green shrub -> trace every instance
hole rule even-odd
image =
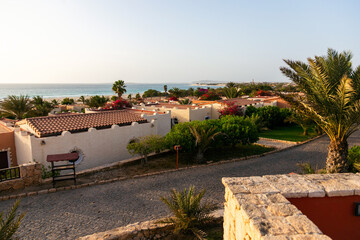
[[[200,203],[205,193],[205,190],[202,190],[198,193],[195,192],[194,186],[190,186],[188,190],[185,188],[183,192],[179,192],[175,189],[171,190],[171,194],[169,198],[161,197],[162,202],[164,202],[171,211],[174,216],[167,218],[160,222],[173,224],[174,228],[174,232],[177,234],[182,234],[183,239],[190,239],[185,237],[190,233],[194,233],[193,234],[200,239],[204,239],[206,237],[206,233],[200,230],[205,224],[214,219],[211,217],[210,213],[216,209],[217,209],[216,205],[211,203]]]
[[[163,94],[159,91],[153,89],[149,89],[145,91],[142,96],[144,97],[142,98],[154,97],[158,96],[162,96]]]
[[[85,100],[85,102],[89,107],[94,108],[103,107],[109,100],[110,99],[104,96],[94,95],[96,96],[91,96],[90,98]]]
[[[66,97],[67,98],[64,98],[61,102],[62,105],[71,105],[75,103],[74,99]]]
[[[52,171],[50,166],[45,167],[44,165],[41,165],[41,173],[42,179],[50,178],[53,177]],[[59,176],[60,175],[60,171],[59,170],[55,170],[57,171],[54,171],[54,174],[55,176]]]
[[[234,146],[239,143],[244,144],[248,144],[256,142],[259,138],[258,137],[258,133],[257,126],[247,118],[238,116],[233,116],[229,115],[231,116],[225,116],[220,119],[221,127],[221,132],[225,134],[225,141],[226,145],[229,145]]]
[[[360,146],[356,146],[356,145],[349,149],[348,154],[348,160],[349,172],[353,172],[355,173],[360,171]]]
[[[25,214],[26,213],[23,213],[18,216],[16,216],[16,212],[20,203],[20,200],[17,200],[14,204],[5,218],[3,212],[0,212],[0,239],[3,240],[9,240],[13,239],[13,236],[19,227],[22,219],[24,218]]]
[[[147,163],[148,156],[149,154],[154,152],[158,153],[162,150],[164,149],[164,140],[161,136],[157,135],[150,135],[148,136],[142,137],[134,139],[127,145],[127,149],[129,153],[133,155],[138,154],[142,156],[143,157],[142,161],[142,165],[143,164]]]
[[[258,114],[258,115],[263,123],[264,126],[271,129],[285,124],[285,119],[289,117],[291,114],[291,110],[274,106],[269,106],[258,108],[253,107],[255,106],[248,106],[246,110],[245,115],[250,117],[254,114]]]
[[[173,146],[178,145],[182,146],[182,151],[187,152],[191,152],[195,150],[195,140],[194,136],[190,133],[189,126],[195,123],[193,122],[186,122],[184,123],[180,123],[175,125],[171,130],[165,137],[165,141],[167,148],[172,149],[173,149]]]

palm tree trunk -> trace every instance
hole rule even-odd
[[[201,149],[199,147],[196,157],[196,161],[197,163],[201,163],[203,161],[204,155]]]
[[[347,158],[348,152],[348,144],[346,140],[343,141],[337,140],[333,141],[331,141],[328,148],[328,155],[326,161],[326,169],[328,173],[332,173],[347,172],[348,170]]]

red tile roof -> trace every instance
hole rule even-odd
[[[217,100],[218,103],[224,104],[229,103],[233,103],[239,106],[246,106],[254,104],[259,103],[259,102],[251,100],[240,98],[232,98],[234,99],[221,100]]]
[[[94,128],[99,129],[109,128],[113,125],[117,125],[122,126],[127,125],[131,125],[132,122],[144,123],[148,121],[144,118],[143,118],[138,114],[131,112],[127,110],[114,110],[110,111],[106,111],[97,113],[81,114],[62,115],[58,116],[53,116],[30,118],[26,119],[26,124],[31,127],[37,137],[43,137],[59,135],[64,131],[68,131],[73,133],[78,132],[86,131],[90,128]]]

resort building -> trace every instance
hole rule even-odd
[[[132,109],[121,110],[101,111],[95,113],[83,114],[65,114],[43,117],[29,118],[17,123],[15,130],[15,139],[18,165],[23,164],[37,162],[48,166],[46,159],[48,155],[74,152],[78,152],[79,158],[76,163],[79,170],[88,169],[131,158],[126,148],[129,142],[135,138],[150,135],[159,135],[163,136],[170,131],[171,125],[170,112],[157,113],[146,111],[140,111]]]
[[[260,107],[264,106],[264,102],[254,101],[250,100],[241,98],[235,98],[237,99],[223,100],[208,101],[200,100],[193,100],[193,105],[183,105],[175,103],[153,103],[149,102],[147,105],[143,103],[139,105],[133,107],[133,109],[138,109],[152,111],[162,113],[160,112],[170,111],[173,124],[174,123],[182,122],[201,121],[211,119],[218,119],[220,115],[219,110],[223,109],[227,105],[230,103],[233,103],[246,109],[246,107],[251,106]]]

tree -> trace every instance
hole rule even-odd
[[[21,223],[21,221],[24,217],[26,213],[23,213],[18,216],[16,216],[16,212],[20,203],[20,200],[17,200],[12,207],[9,212],[5,219],[4,217],[4,213],[2,211],[0,214],[0,239],[5,240],[9,240],[13,239],[13,236],[19,227]]]
[[[153,89],[150,89],[146,90],[143,94],[143,98],[152,97],[161,96],[161,92]]]
[[[74,99],[66,97],[67,98],[64,98],[61,102],[62,105],[71,105],[75,103]]]
[[[234,87],[229,87],[231,88],[225,88],[223,89],[225,97],[228,99],[236,98],[240,96],[240,90]]]
[[[233,82],[228,82],[226,85],[227,88],[235,88],[236,84]]]
[[[85,103],[85,97],[84,96],[80,96],[78,100],[79,101],[81,101],[84,105]]]
[[[10,95],[1,103],[0,104],[0,111],[6,113],[4,114],[12,116],[19,120],[21,120],[25,114],[31,110],[33,106],[30,99],[28,95],[19,95],[21,96]]]
[[[166,85],[163,86],[165,95],[167,95],[168,86]]]
[[[349,51],[340,53],[332,49],[328,49],[327,56],[315,56],[315,58],[308,58],[308,63],[304,63],[300,61],[284,60],[289,67],[280,67],[282,73],[293,81],[305,95],[302,97],[293,98],[290,103],[296,108],[305,113],[319,125],[329,137],[330,141],[326,163],[326,169],[328,173],[341,172],[346,172],[348,168],[347,160],[348,150],[347,138],[357,129],[360,124],[360,65],[354,70],[351,63],[352,55]]]
[[[118,98],[121,98],[122,94],[126,92],[126,86],[123,80],[118,80],[117,82],[116,80],[112,87],[112,89],[117,95],[118,93]]]
[[[109,99],[103,96],[99,97],[101,96],[96,95],[95,96],[91,96],[90,98],[85,101],[88,106],[92,108],[96,108],[103,107],[109,100]]]
[[[303,130],[303,135],[306,136],[308,135],[308,131],[314,124],[313,120],[307,116],[307,115],[295,110],[295,111],[291,112],[293,113],[285,119],[286,122],[295,123],[299,125]]]
[[[220,134],[216,127],[212,127],[208,125],[191,125],[190,124],[189,129],[191,133],[194,137],[195,139],[195,143],[198,151],[197,152],[196,160],[197,162],[201,162],[204,158],[204,154],[216,136]]]
[[[30,110],[27,114],[26,113],[27,117],[31,117],[46,116],[49,114],[54,107],[54,105],[53,104],[49,102],[44,100],[41,96],[35,96],[31,102],[32,102],[33,106],[32,110]]]
[[[59,102],[55,99],[54,99],[50,102],[54,105],[52,106],[59,105]]]
[[[127,149],[129,153],[133,155],[138,154],[142,156],[143,157],[142,161],[142,165],[146,164],[148,161],[148,155],[151,153],[155,152],[159,152],[164,149],[164,141],[162,137],[158,135],[151,135],[147,136],[133,139],[127,146]]]
[[[171,89],[170,88],[169,92],[171,95],[177,98],[179,98],[181,95],[181,90],[178,88],[175,87]]]
[[[201,201],[205,193],[205,190],[202,190],[198,193],[195,192],[195,186],[190,186],[188,190],[185,187],[184,191],[180,192],[174,189],[171,190],[171,195],[169,198],[161,197],[161,201],[164,202],[173,214],[174,216],[167,218],[160,222],[165,223],[169,223],[174,225],[174,232],[177,234],[185,234],[180,239],[189,239],[189,236],[185,236],[190,232],[200,239],[205,239],[206,235],[205,233],[199,229],[205,224],[213,219],[210,214],[212,212],[217,209],[216,205],[208,202],[202,203]]]
[[[129,94],[127,97],[129,100],[130,102],[132,99],[132,94]]]

